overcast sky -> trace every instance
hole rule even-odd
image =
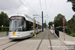
[[[40,8],[40,4],[39,0],[0,0],[0,12],[3,11],[8,14],[9,17],[13,15],[18,13],[25,14],[26,14],[33,18],[34,17],[33,14],[37,14],[41,16],[41,9],[42,9],[42,10],[44,13],[44,23],[46,19],[47,24],[49,21],[53,21],[55,16],[57,16],[58,13],[59,15],[59,13],[65,16],[68,22],[68,20],[70,20],[75,13],[73,12],[71,8],[72,8],[72,4],[69,2],[66,1],[68,0],[46,0],[46,4],[45,5],[45,0],[41,0],[41,6]],[[37,21],[41,22],[41,17],[40,18],[36,18]],[[38,15],[37,17],[39,17]],[[48,14],[48,15],[47,16],[47,14]],[[41,8],[41,7],[42,7],[42,8]]]

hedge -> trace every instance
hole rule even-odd
[[[9,27],[5,26],[3,27],[3,31],[8,31],[9,29]],[[2,27],[0,25],[0,31],[2,31]]]

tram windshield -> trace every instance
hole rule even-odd
[[[21,31],[22,27],[21,20],[20,19],[18,20],[11,20],[10,23],[9,31],[19,31],[17,30]]]

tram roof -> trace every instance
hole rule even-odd
[[[30,17],[27,15],[17,14],[19,15],[12,15],[15,16],[20,16],[25,17],[26,20],[32,22],[34,22],[34,20]]]
[[[27,15],[25,14],[26,15],[21,14],[17,14],[19,15],[12,15],[15,16],[21,16],[25,17],[26,20],[32,22],[34,22],[34,19],[33,19]],[[36,23],[36,24],[41,25],[37,20]]]

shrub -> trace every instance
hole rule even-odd
[[[8,31],[9,29],[9,27],[5,26],[3,27],[3,31]],[[2,27],[0,25],[0,31],[2,31]]]
[[[75,33],[74,32],[69,35],[75,37]]]

